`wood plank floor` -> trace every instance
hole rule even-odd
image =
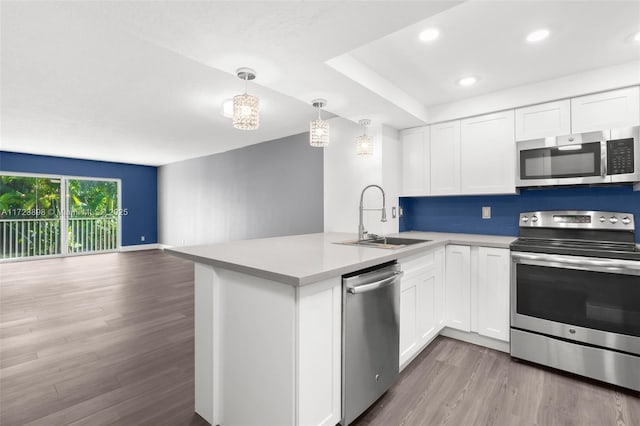
[[[208,424],[193,412],[193,263],[154,251],[116,253],[0,264],[0,424],[4,426],[17,425],[135,425],[203,425]]]
[[[1,426],[24,425],[207,425],[205,421],[193,413],[193,269],[191,263],[156,251],[145,251],[0,264],[0,422]],[[640,399],[638,394],[522,362],[515,362],[506,354],[439,336],[404,372],[395,386],[357,421],[357,425],[553,425],[640,426]]]
[[[630,391],[525,362],[512,360],[508,354],[440,336],[405,369],[394,386],[352,425],[358,426],[419,425],[489,425],[512,426],[538,425],[579,426],[640,426],[640,393]]]

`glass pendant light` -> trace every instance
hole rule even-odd
[[[247,81],[255,79],[256,75],[252,69],[248,68],[240,68],[235,72],[239,78],[245,81],[245,94],[233,96],[233,126],[238,129],[245,130],[253,130],[259,128],[260,123],[259,116],[259,99],[255,96],[247,94]]]
[[[373,155],[373,142],[371,136],[367,136],[367,126],[371,125],[371,120],[367,119],[363,119],[358,122],[364,129],[364,134],[356,138],[356,149],[357,155]]]
[[[321,119],[321,108],[327,105],[327,101],[323,99],[316,99],[312,101],[312,105],[318,109],[318,119],[310,122],[310,145],[316,147],[326,147],[329,143],[329,123]]]

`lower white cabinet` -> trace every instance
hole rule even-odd
[[[403,261],[401,265],[405,274],[401,282],[400,313],[400,334],[399,363],[401,369],[421,351],[440,331],[444,325],[444,278],[443,274],[444,260],[444,249],[437,249],[426,254]]]
[[[470,333],[470,332],[507,342],[509,341],[509,305],[510,253],[508,249],[483,247],[475,247],[455,245],[447,245],[446,250],[445,297],[446,303],[446,325],[450,328]]]
[[[316,283],[298,287],[196,262],[194,285],[194,311],[195,411],[211,424],[230,425],[251,425],[334,426],[341,420],[342,279],[338,276]]]
[[[509,311],[510,253],[508,249],[480,247],[478,251],[478,288],[477,297],[478,333],[482,335],[505,341],[509,341]]]
[[[445,275],[446,279],[445,297],[446,309],[446,326],[463,331],[470,332],[470,326],[471,300],[470,296],[471,282],[470,257],[470,246],[446,245],[446,271]]]
[[[298,425],[333,426],[341,420],[341,399],[342,316],[342,280],[338,278],[298,288],[298,316],[299,320],[298,337]]]

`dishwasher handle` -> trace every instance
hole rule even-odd
[[[390,276],[381,280],[356,286],[351,286],[347,287],[347,292],[353,294],[357,294],[364,293],[369,291],[373,291],[386,286],[392,284],[402,276],[405,273],[401,271],[397,271]]]

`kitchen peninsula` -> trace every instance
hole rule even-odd
[[[430,253],[441,252],[439,259],[443,261],[444,245],[456,244],[506,249],[513,237],[412,232],[400,236],[431,240],[393,250],[336,244],[355,239],[355,234],[339,233],[312,234],[230,242],[222,244],[166,249],[169,253],[195,262],[195,411],[212,424],[334,425],[341,420],[341,344],[342,275],[396,260],[411,267]]]

